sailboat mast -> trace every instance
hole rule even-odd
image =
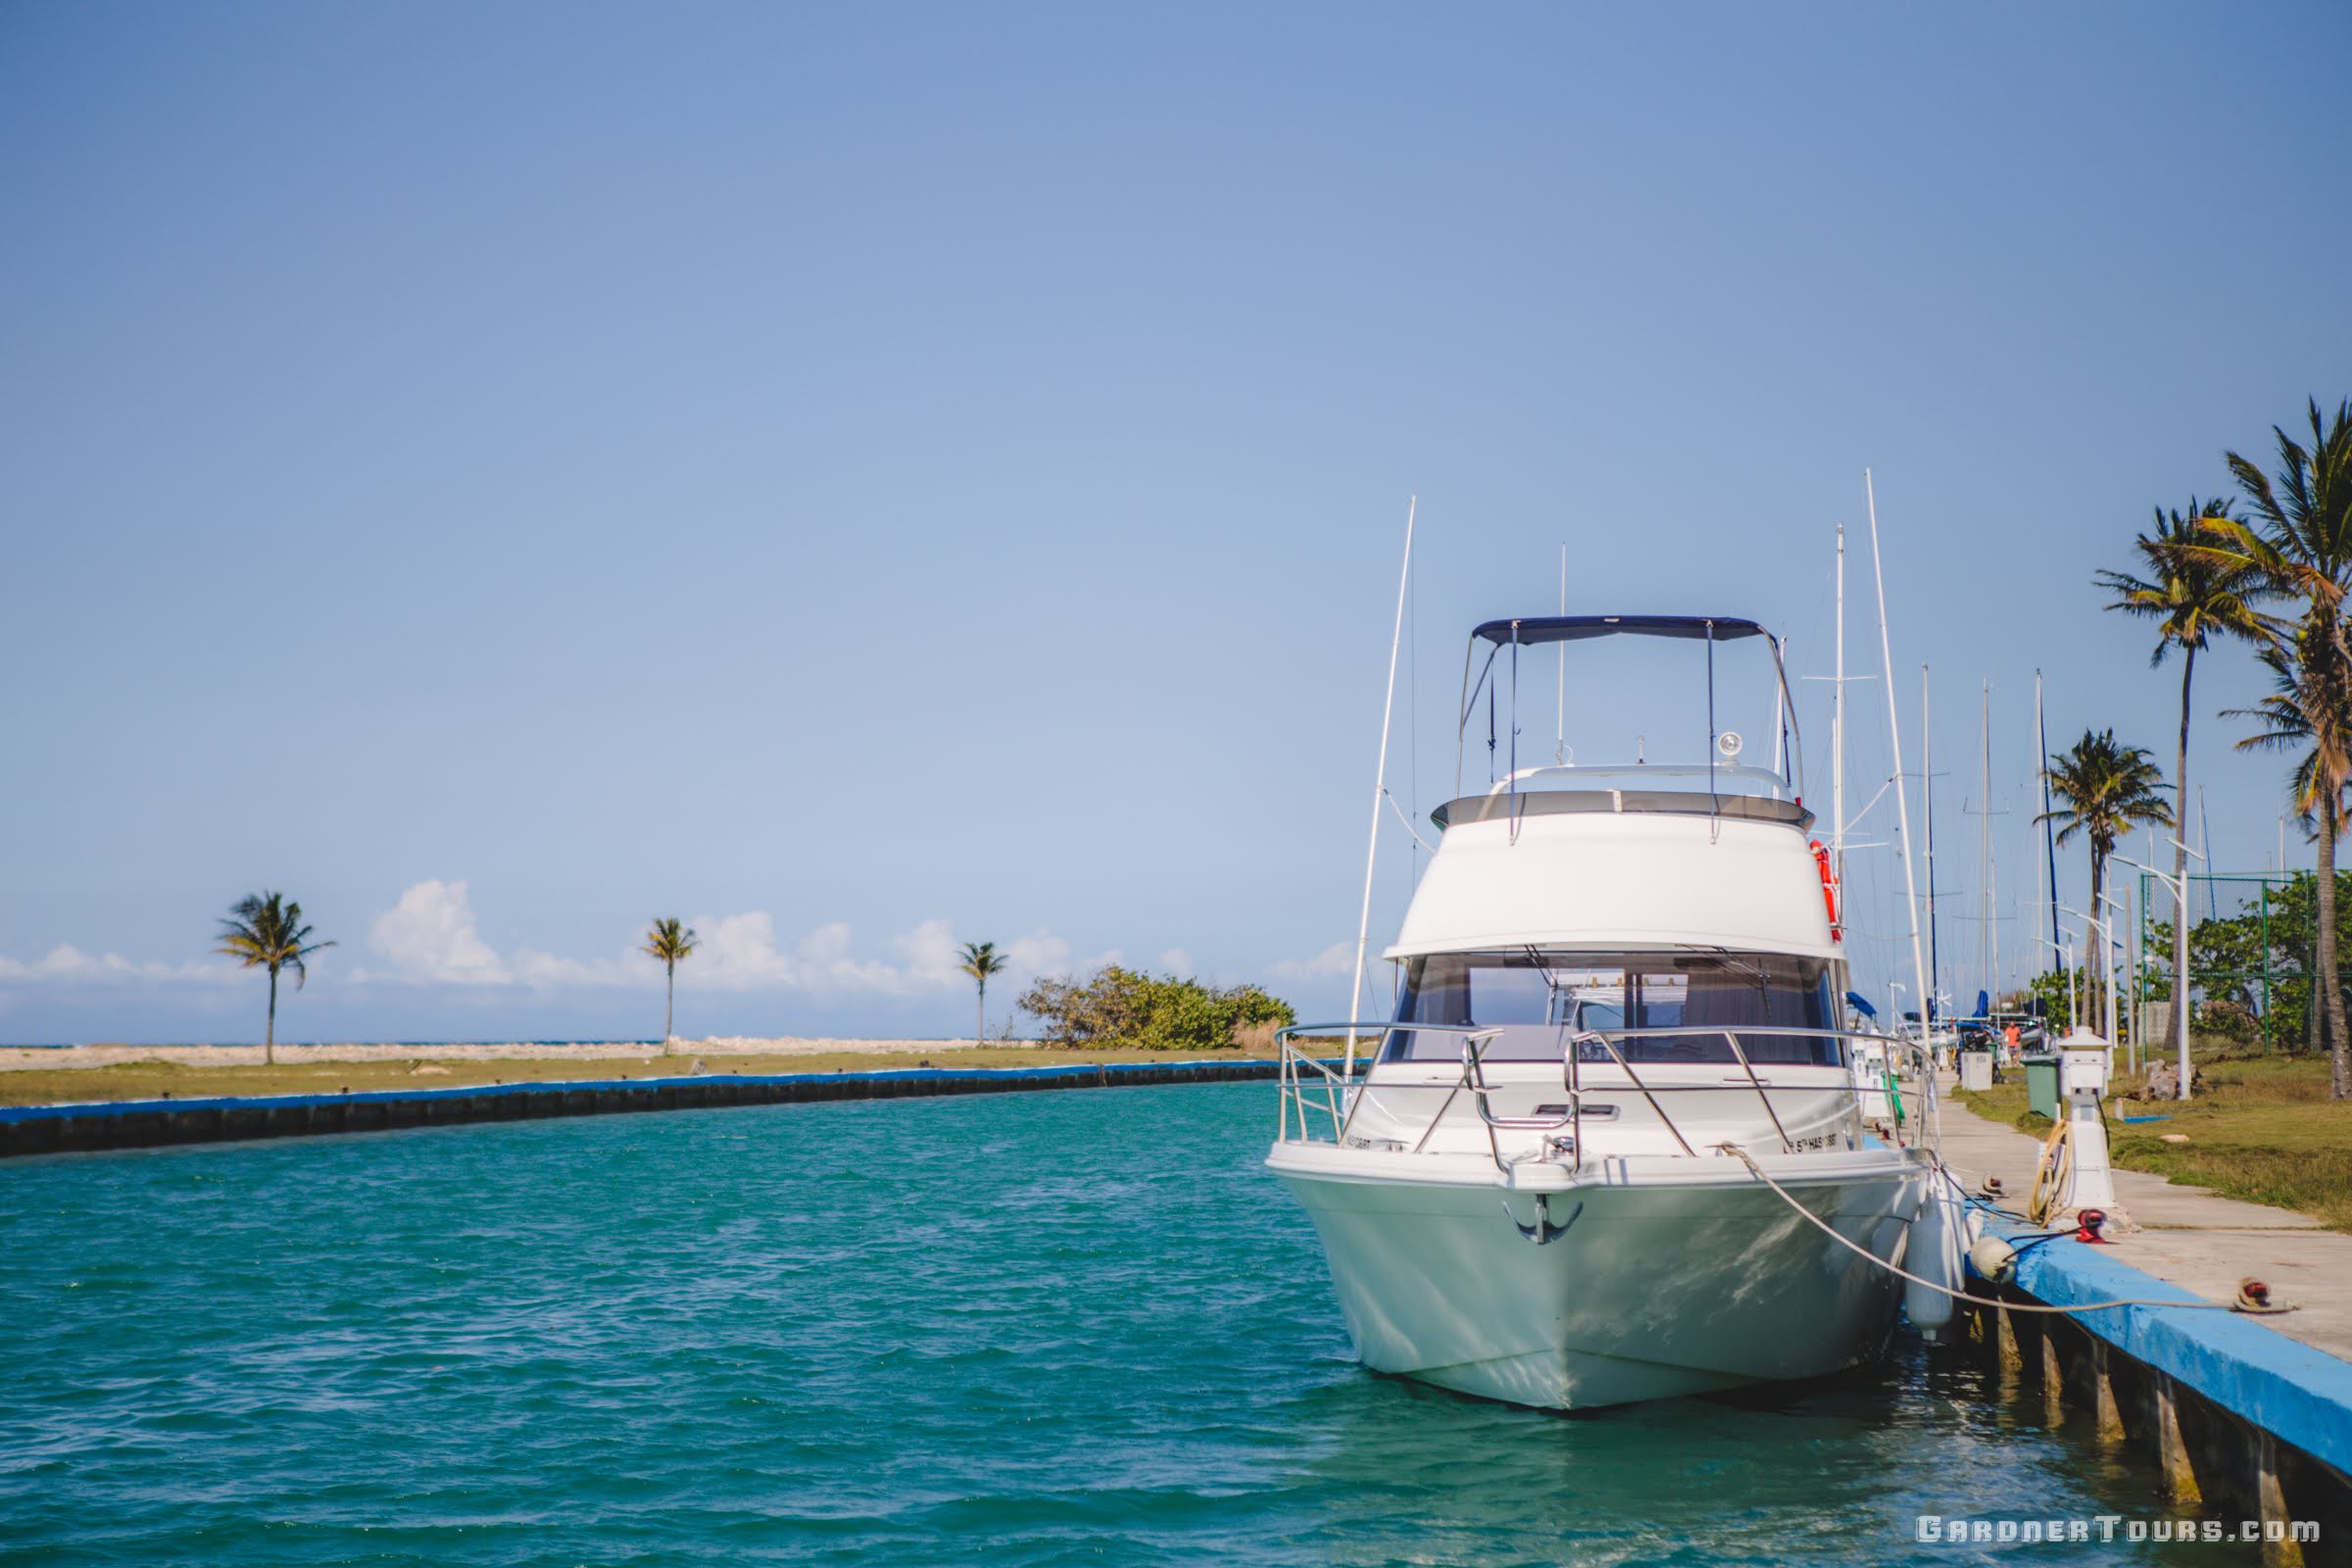
[[[2042,671],[2035,669],[2035,688],[2036,772],[2039,780],[2041,807],[2043,889],[2048,907],[2049,941],[2063,976],[2066,969],[2064,950],[2059,943],[2059,910],[2056,879],[2053,824],[2050,819],[2051,796],[2047,761],[2049,757],[2042,695]]]
[[[1933,1021],[1936,1000],[1939,992],[1939,961],[1937,954],[1934,854],[1932,738],[1929,703],[1929,664],[1922,662],[1922,687],[1923,732],[1922,740],[1923,799],[1927,891],[1926,898],[1928,935],[1929,990],[1923,1007],[1923,1023]]]
[[[1866,502],[1872,544],[1884,678],[1886,691],[1893,779],[1897,801],[1897,828],[1901,845],[1910,921],[1910,943],[1914,963],[1914,982],[1923,998],[1927,993],[1927,967],[1921,940],[1918,892],[1909,830],[1907,797],[1901,760],[1897,704],[1891,680],[1891,659],[1885,601],[1883,565],[1875,509],[1875,491],[1871,470],[1865,467]],[[1926,1034],[1923,1014],[1922,1044]],[[1935,1105],[1931,1090],[1929,1103]]]
[[[1408,516],[1403,559],[1388,672],[1378,767],[1372,805],[1366,868],[1355,950],[1349,1008],[1350,1025],[1360,1017],[1369,930],[1369,918],[1382,809],[1387,794],[1385,780],[1398,654],[1402,639],[1404,610],[1409,583],[1417,496],[1408,500]],[[1350,1026],[1346,1045],[1347,1082],[1352,1084],[1357,1043],[1356,1030]]]
[[[2209,858],[2209,819],[2207,815],[2204,785],[2200,783],[2197,788],[2197,800],[2199,818],[2198,850],[2200,861],[2206,865],[2209,874],[2212,870],[2212,863]],[[2206,885],[2209,920],[2218,919],[2218,909],[2212,877],[2208,874]]]
[[[1989,974],[1987,994],[1992,1005],[1997,1007],[2001,989],[2001,971],[1998,937],[1994,849],[1990,828],[1989,782],[1989,680],[1983,685],[1981,716],[1981,836],[1982,877],[1981,906],[1984,946]]]
[[[1836,586],[1835,673],[1833,687],[1833,822],[1831,846],[1833,870],[1842,901],[1845,867],[1845,704],[1842,691],[1845,683],[1845,632],[1843,610],[1845,579],[1845,537],[1842,522],[1836,529]]]

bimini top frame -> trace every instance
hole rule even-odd
[[[1488,621],[1475,628],[1472,639],[1501,646],[1514,643],[1531,646],[1621,635],[1641,635],[1721,642],[1770,634],[1757,622],[1740,618],[1652,615],[1562,615]]]
[[[1777,683],[1777,723],[1786,730],[1784,777],[1800,807],[1804,796],[1801,740],[1779,640],[1757,621],[1735,616],[1632,615],[1551,615],[1491,620],[1476,626],[1466,650],[1462,699],[1457,724],[1456,794],[1460,792],[1468,725],[1477,694],[1484,690],[1504,648],[1511,650],[1514,717],[1508,774],[1516,781],[1516,731],[1517,651],[1521,648],[1629,635],[1701,641],[1707,645],[1708,760],[1711,799],[1716,797],[1713,779],[1719,733],[1715,716],[1714,645],[1760,636],[1771,651]],[[1491,647],[1473,684],[1472,671],[1480,642]]]

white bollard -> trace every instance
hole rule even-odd
[[[2066,1102],[2072,1148],[2072,1177],[2058,1207],[2074,1211],[2087,1206],[2113,1212],[2116,1205],[2109,1150],[2100,1104],[2109,1081],[2112,1048],[2106,1040],[2089,1029],[2078,1026],[2060,1043],[2060,1091]]]

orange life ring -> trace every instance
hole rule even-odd
[[[1812,841],[1810,848],[1817,864],[1822,883],[1825,905],[1833,940],[1841,941],[1842,937],[1838,904],[1839,889],[1833,867],[1829,850],[1819,841]]]

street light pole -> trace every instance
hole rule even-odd
[[[2120,1047],[2122,1043],[2118,1031],[2118,986],[2116,976],[2116,959],[2118,955],[2124,955],[2128,963],[2129,948],[2117,932],[2116,917],[2121,915],[2127,923],[2122,929],[2128,930],[2129,910],[2125,902],[2102,891],[2101,901],[2109,909],[2107,937],[2109,945],[2108,961],[2109,991],[2107,1017],[2110,1045]]]
[[[2115,992],[2114,942],[2107,922],[2070,906],[2060,905],[2061,908],[2084,921],[2086,938],[2095,937],[2102,956],[2105,979],[2104,1015],[2105,1037],[2111,1052],[2115,1044]]]
[[[2188,978],[2184,965],[2177,963],[2174,979],[2179,1084],[2176,1098],[2184,1102],[2190,1098],[2189,1017]],[[2188,873],[2184,867],[2177,877],[2126,857],[2116,856],[2123,862],[2155,876],[2174,897],[2178,920],[2186,921]],[[2171,843],[2187,854],[2195,855],[2176,837]],[[2177,953],[2184,950],[2177,946]]]

